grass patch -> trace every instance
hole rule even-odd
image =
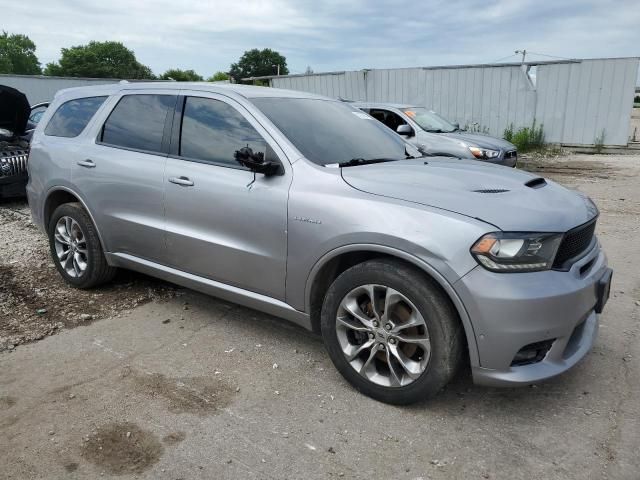
[[[519,153],[524,153],[534,151],[545,150],[545,137],[543,124],[537,125],[535,118],[531,127],[523,127],[515,131],[514,125],[510,124],[505,130],[503,134],[504,139],[514,144],[517,148]]]

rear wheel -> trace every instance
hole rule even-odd
[[[416,269],[397,261],[373,260],[355,266],[342,273],[329,288],[322,307],[321,326],[326,347],[336,368],[359,391],[380,401],[396,404],[409,404],[432,396],[448,383],[457,370],[463,352],[462,327],[450,302],[434,282]]]
[[[51,218],[48,231],[51,254],[57,269],[67,283],[75,287],[85,289],[97,286],[111,280],[116,273],[116,269],[107,264],[96,230],[90,217],[80,203],[68,203],[60,206],[55,210]]]

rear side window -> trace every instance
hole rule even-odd
[[[106,96],[90,97],[71,100],[64,103],[58,108],[51,118],[45,129],[44,135],[62,137],[76,137],[82,132],[93,116],[105,100]]]
[[[267,143],[249,122],[236,110],[228,104],[214,99],[194,97],[187,97],[185,102],[180,145],[180,156],[192,159],[204,161],[224,166],[240,167],[241,165],[236,159],[237,152],[244,147],[248,147],[257,155],[265,156]]]
[[[177,97],[173,95],[138,94],[123,96],[109,116],[102,129],[101,142],[113,146],[152,152],[162,152],[162,142],[166,118],[168,113],[173,111]]]

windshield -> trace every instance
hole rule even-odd
[[[429,132],[444,133],[449,133],[458,129],[455,126],[445,119],[436,113],[425,108],[418,107],[403,109],[404,113],[414,120],[422,129]]]
[[[320,165],[337,164],[356,159],[368,160],[375,159],[404,159],[408,150],[412,155],[421,156],[418,152],[407,144],[402,138],[365,113],[345,103],[329,100],[301,98],[255,98],[251,100],[294,145],[309,160]]]

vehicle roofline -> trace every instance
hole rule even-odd
[[[186,82],[164,81],[138,82],[127,82],[123,81],[118,83],[74,87],[60,90],[55,95],[56,99],[62,99],[66,100],[91,96],[112,95],[128,90],[142,91],[147,90],[174,90],[178,92],[182,90],[194,90],[228,95],[232,94],[250,100],[256,98],[297,98],[327,100],[337,102],[337,99],[301,91],[237,84],[214,84],[207,82]]]

